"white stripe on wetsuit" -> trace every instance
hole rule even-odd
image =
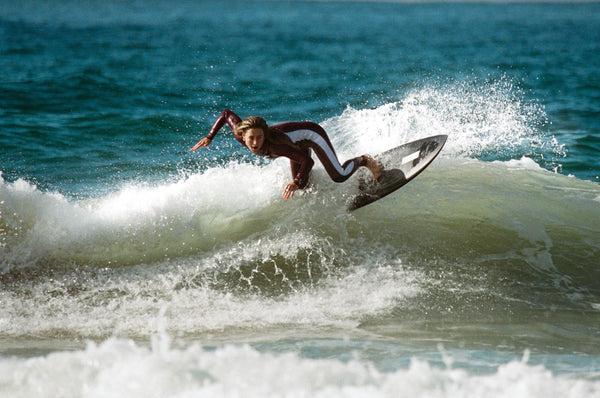
[[[321,135],[314,131],[306,129],[301,130],[297,130],[285,133],[292,141],[294,143],[305,140],[311,141],[320,147],[326,155],[331,163],[339,174],[345,176],[353,172],[354,168],[354,161],[349,162],[345,169],[339,162],[336,155],[326,140]]]

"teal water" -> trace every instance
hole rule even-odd
[[[0,314],[0,396],[310,396],[549,396],[597,396],[600,392],[600,76],[600,3],[482,3],[159,1],[29,1],[0,3]],[[244,117],[258,113],[271,123],[309,119],[325,126],[342,160],[365,152],[376,153],[411,140],[440,133],[450,136],[442,153],[422,175],[393,195],[352,214],[344,211],[357,180],[335,185],[318,164],[313,173],[313,187],[284,202],[281,191],[290,178],[288,162],[253,158],[224,129],[207,150],[189,152],[225,107]]]

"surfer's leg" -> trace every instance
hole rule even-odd
[[[331,179],[337,182],[344,182],[355,173],[358,168],[363,167],[367,167],[372,173],[375,180],[378,180],[382,174],[382,169],[378,162],[371,156],[367,154],[351,159],[340,165],[337,157],[328,156],[327,152],[319,150],[313,147],[319,159],[325,168]]]
[[[340,165],[338,160],[327,156],[315,150],[319,159],[332,180],[336,182],[344,182],[350,177],[361,167],[366,165],[366,158],[361,156],[348,160],[343,164]]]
[[[376,179],[381,175],[381,171],[377,162],[369,155],[360,156],[347,161],[342,165],[339,161],[335,151],[324,129],[320,126],[314,123],[307,122],[303,128],[286,133],[293,142],[303,148],[309,148],[313,149],[330,177],[334,182],[342,182],[348,179],[360,167],[364,166],[370,169]]]
[[[368,154],[351,159],[342,164],[341,165],[332,147],[325,147],[318,145],[315,143],[311,143],[311,147],[317,155],[331,179],[336,182],[344,182],[355,173],[358,168],[363,167],[367,167],[373,174],[375,180],[379,179],[382,172],[379,163]]]

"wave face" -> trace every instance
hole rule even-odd
[[[211,335],[217,330],[275,328],[289,323],[304,327],[326,324],[338,329],[347,323],[362,325],[363,330],[388,330],[394,336],[410,333],[399,324],[437,322],[445,314],[452,314],[443,321],[454,325],[480,321],[482,311],[492,324],[514,317],[525,319],[559,311],[568,319],[574,310],[593,313],[582,324],[596,321],[600,298],[598,281],[600,190],[597,184],[551,172],[563,155],[561,146],[541,131],[545,116],[542,108],[514,101],[513,89],[504,79],[486,86],[442,85],[412,92],[401,101],[372,109],[347,109],[341,115],[324,121],[342,160],[363,151],[373,153],[423,136],[423,132],[450,135],[442,154],[422,175],[396,193],[352,214],[344,210],[357,187],[356,177],[345,184],[332,183],[319,165],[314,171],[311,188],[286,201],[279,196],[289,176],[287,161],[257,162],[226,160],[201,171],[182,171],[175,181],[129,185],[91,198],[69,198],[60,193],[43,191],[24,179],[0,184],[2,282],[9,307],[5,333],[11,335],[30,334],[53,335],[57,330],[80,337],[98,337],[113,333],[148,336],[155,330],[146,317],[164,306],[176,333]],[[502,336],[490,326],[487,332],[494,339]],[[490,153],[499,153],[497,160],[487,160]],[[545,154],[539,160],[529,154]]]

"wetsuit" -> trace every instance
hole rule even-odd
[[[282,156],[289,158],[294,182],[300,188],[304,188],[307,184],[309,175],[314,163],[310,155],[310,149],[314,150],[332,180],[336,182],[342,182],[349,178],[358,168],[367,164],[367,159],[363,156],[356,157],[341,164],[325,131],[320,125],[312,122],[290,122],[271,126],[271,128],[285,134],[295,146],[271,142],[265,139],[260,155],[274,158]],[[221,114],[212,127],[207,137],[212,140],[220,129],[227,123],[231,129],[235,131],[235,126],[242,121],[235,113],[226,109]],[[234,134],[237,141],[246,146],[242,137]]]

